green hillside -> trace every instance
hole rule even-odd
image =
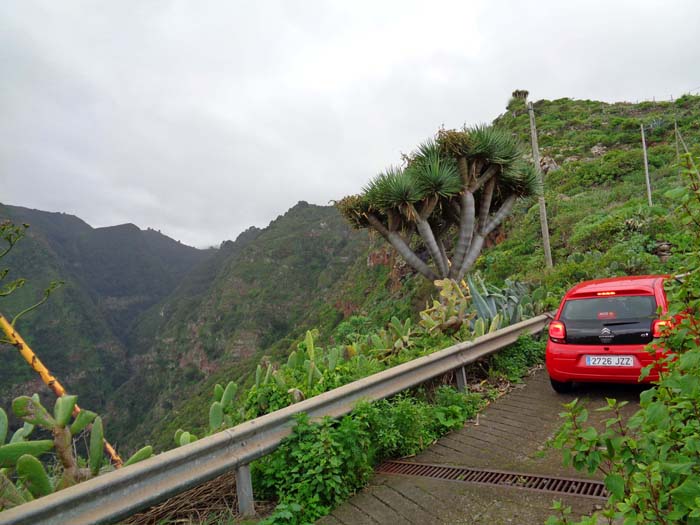
[[[32,232],[19,243],[8,258],[7,264],[12,270],[10,278],[27,277],[27,284],[10,296],[1,300],[0,307],[3,314],[10,317],[38,300],[51,280],[63,280],[66,284],[52,296],[50,301],[18,322],[18,328],[46,365],[73,391],[78,393],[86,406],[102,407],[110,390],[125,379],[126,371],[119,363],[125,363],[125,349],[112,332],[104,318],[100,316],[90,295],[66,266],[65,260],[52,250],[44,237]],[[35,392],[48,392],[36,375],[12,347],[4,345],[1,350],[3,365],[0,369],[0,398],[6,407],[15,396]]]
[[[232,379],[245,381],[262,356],[282,359],[309,328],[320,326],[326,338],[338,323],[351,314],[367,315],[387,319],[401,302],[412,294],[393,281],[389,265],[380,263],[368,267],[368,240],[366,234],[352,231],[333,207],[311,205],[302,201],[262,230],[250,229],[232,243],[224,243],[220,253],[195,270],[168,299],[145,315],[132,334],[131,359],[135,373],[117,392],[110,408],[112,426],[118,438],[133,445],[147,440],[168,448],[175,429],[181,426],[198,426],[205,422],[206,414],[200,409],[209,398],[212,384]],[[411,291],[419,290],[419,280],[409,277]]]
[[[99,309],[108,320],[115,334],[127,334],[138,317],[154,304],[166,297],[195,265],[207,257],[207,252],[183,245],[153,230],[142,231],[132,224],[93,229],[75,240],[76,255],[72,262],[74,270],[80,277],[95,299]]]
[[[135,319],[150,307],[168,295],[195,264],[208,258],[212,252],[187,247],[155,231],[142,231],[132,225],[94,229],[79,218],[63,213],[53,213],[0,204],[0,219],[30,224],[26,235],[2,262],[12,270],[8,278],[26,277],[28,283],[12,295],[0,299],[0,312],[9,317],[38,300],[51,280],[60,280],[66,283],[53,294],[49,302],[19,321],[18,328],[48,367],[71,391],[80,395],[81,403],[95,409],[103,409],[109,396],[130,374],[125,341]],[[3,347],[3,365],[0,369],[0,399],[9,402],[15,395],[45,391],[36,376],[12,347]]]
[[[512,277],[527,281],[546,284],[555,291],[584,279],[626,274],[638,274],[669,271],[660,257],[659,243],[666,240],[676,226],[671,221],[669,213],[675,204],[664,198],[665,191],[679,185],[674,127],[674,118],[689,148],[696,154],[700,151],[700,97],[687,95],[673,102],[607,103],[564,99],[535,102],[535,107],[541,155],[559,166],[545,175],[545,190],[555,269],[547,276],[544,272],[538,207],[535,201],[522,203],[509,222],[505,241],[487,251],[480,260],[479,267],[493,282]],[[529,140],[529,119],[523,101],[511,101],[506,113],[498,117],[497,122],[517,133],[524,142]],[[640,124],[645,126],[654,207],[650,208],[647,203]]]

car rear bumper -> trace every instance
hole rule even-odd
[[[575,345],[555,343],[550,340],[547,345],[546,354],[546,364],[549,375],[554,380],[561,382],[597,382],[638,383],[642,368],[651,364],[663,354],[658,351],[656,356],[647,352],[644,345],[620,345],[605,347],[590,345]],[[615,355],[631,356],[633,360],[633,366],[590,366],[586,364],[586,356],[613,356]],[[653,370],[642,382],[648,382],[658,380],[658,370]]]

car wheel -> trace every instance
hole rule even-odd
[[[561,382],[550,378],[551,385],[555,392],[560,394],[564,394],[572,392],[573,388],[573,382]]]

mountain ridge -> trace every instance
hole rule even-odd
[[[50,280],[61,280],[65,284],[53,294],[49,302],[19,322],[18,328],[46,365],[83,400],[84,405],[102,409],[110,392],[127,377],[128,369],[119,364],[126,362],[127,352],[125,334],[138,316],[147,308],[164,297],[177,279],[181,279],[197,261],[208,257],[210,252],[187,247],[168,237],[127,225],[96,229],[78,217],[60,212],[46,212],[25,207],[0,204],[0,219],[30,224],[24,237],[3,260],[3,266],[11,269],[8,279],[27,278],[26,285],[0,302],[1,311],[9,317],[38,300]],[[11,348],[6,347],[6,365],[0,373],[0,397],[4,400],[18,394],[42,389],[30,369]],[[149,275],[143,280],[143,268],[149,269]],[[121,290],[121,294],[114,294],[112,288]]]

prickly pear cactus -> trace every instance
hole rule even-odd
[[[430,334],[439,333],[454,334],[466,323],[476,316],[471,309],[471,299],[469,293],[469,289],[464,281],[458,283],[451,279],[442,279],[434,282],[440,290],[439,295],[440,300],[434,300],[431,306],[427,306],[420,314],[419,326]]]
[[[104,441],[102,421],[94,412],[82,410],[74,416],[77,397],[67,395],[56,399],[52,415],[41,403],[36,393],[33,397],[21,396],[15,399],[12,404],[13,413],[25,423],[15,432],[6,444],[9,427],[7,413],[0,407],[0,511],[51,493],[97,475],[110,466],[104,467]],[[88,462],[90,468],[83,468],[75,453],[74,438],[82,433],[89,433],[90,447]],[[143,448],[126,461],[125,465],[130,465],[151,456],[154,452],[151,446]],[[50,432],[54,439],[29,439],[36,426]],[[50,451],[55,455],[55,460],[48,466],[42,462]]]
[[[207,435],[229,428],[244,421],[306,399],[340,384],[337,375],[338,368],[342,367],[347,358],[342,349],[337,347],[326,350],[316,344],[318,330],[309,330],[283,365],[273,365],[267,358],[263,358],[254,371],[252,386],[243,395],[237,398],[238,388],[235,382],[230,382],[225,387],[218,384],[214,386],[212,402],[209,406]],[[174,437],[175,444],[179,446],[187,445],[198,438],[191,432],[179,428]],[[396,321],[397,335],[391,337],[391,344],[400,339],[409,336],[412,328],[410,323],[400,323]]]
[[[233,426],[243,420],[243,415],[241,410],[236,403],[236,395],[238,391],[238,387],[236,383],[231,381],[225,387],[219,384],[215,384],[213,392],[213,400],[209,407],[208,419],[209,423],[208,431],[206,435],[212,434]],[[177,446],[183,446],[192,443],[198,439],[195,433],[179,429],[175,432],[174,441]],[[256,382],[261,385],[270,382],[270,376],[275,374],[271,372],[264,372],[262,367],[258,366],[256,373]]]

